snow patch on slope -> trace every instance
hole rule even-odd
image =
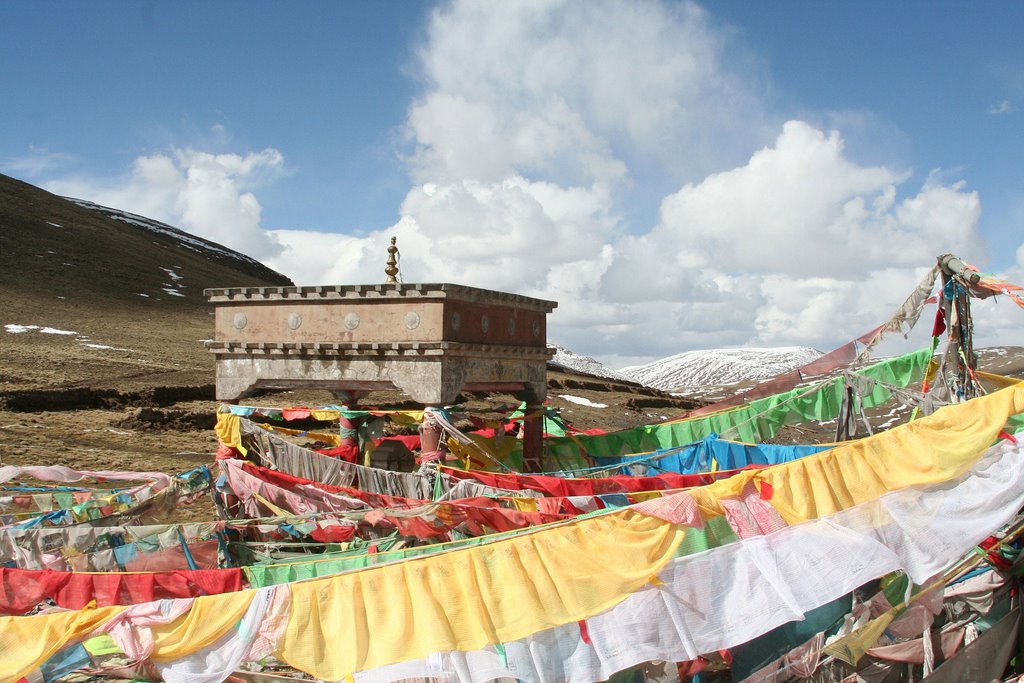
[[[560,394],[559,397],[575,404],[595,408],[607,408],[609,404],[594,402],[584,397],[579,397],[572,395],[564,394]]]
[[[11,323],[13,324],[5,324],[5,329],[7,333],[16,334],[20,334],[32,331],[38,331],[44,334],[50,334],[66,336],[74,335],[78,335],[76,331],[63,330],[50,327],[42,327],[38,325],[24,325]]]
[[[98,350],[108,350],[128,352],[132,352],[134,349],[126,348],[121,348],[103,344],[93,343],[90,337],[84,336],[75,331],[65,330],[50,327],[31,324],[25,325],[13,323],[4,324],[5,332],[13,334],[23,334],[29,332],[37,332],[43,334],[47,334],[65,336],[73,336],[83,347]]]
[[[553,365],[573,371],[620,381],[636,382],[636,380],[605,366],[592,357],[581,355],[558,345],[549,344],[549,348],[555,349],[555,355],[549,362]]]
[[[644,365],[621,368],[618,372],[634,381],[666,391],[680,391],[689,388],[734,384],[742,381],[768,379],[808,363],[823,355],[820,351],[807,347],[781,347],[777,348],[754,348],[720,349],[689,351]]]

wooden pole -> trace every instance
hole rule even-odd
[[[523,471],[529,473],[543,472],[543,403],[535,401],[527,401],[524,413],[523,428]]]

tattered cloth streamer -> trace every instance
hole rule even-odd
[[[410,498],[428,498],[432,497],[433,483],[432,478],[424,474],[389,471],[346,462],[326,456],[283,440],[247,419],[230,416],[239,423],[239,441],[245,439],[265,464],[288,474],[343,487],[355,487],[367,491]]]
[[[877,501],[820,520],[671,561],[652,582],[607,612],[586,619],[587,644],[577,623],[568,624],[496,647],[467,652],[445,651],[426,658],[354,673],[356,683],[382,683],[419,676],[478,682],[505,676],[527,681],[558,680],[577,681],[604,680],[615,672],[646,661],[694,659],[699,655],[741,643],[786,621],[799,618],[804,611],[898,567],[927,572],[956,558],[971,539],[960,535],[963,528],[979,529],[1007,516],[1024,498],[1019,485],[1024,481],[1020,450],[996,450],[973,472],[954,484],[890,494]],[[917,546],[915,538],[943,536],[948,518],[933,516],[932,510],[950,510],[949,505],[963,507],[949,514],[959,522],[954,537],[936,545]],[[899,511],[883,527],[877,527],[881,510]]]
[[[226,569],[178,570],[162,572],[138,572],[86,573],[45,570],[25,570],[0,567],[0,614],[14,615],[25,614],[48,599],[64,609],[80,610],[92,603],[99,607],[140,603],[169,598],[193,597],[242,590],[242,574],[240,568]]]
[[[855,367],[864,363],[869,358],[871,349],[884,339],[889,332],[900,332],[906,337],[916,324],[934,288],[936,280],[941,270],[937,264],[931,268],[922,279],[914,290],[898,308],[887,322],[877,329],[873,337],[866,340],[862,337],[857,340],[862,342],[864,346],[852,365]]]
[[[900,404],[907,407],[914,407],[920,409],[922,415],[929,415],[935,412],[938,408],[948,404],[948,402],[941,400],[933,395],[900,387],[853,372],[844,372],[844,379],[857,395],[868,395],[879,385],[890,391]]]
[[[875,643],[897,615],[907,608],[912,602],[920,600],[935,591],[942,588],[957,576],[965,573],[983,562],[988,557],[983,552],[972,555],[953,568],[947,571],[942,579],[930,582],[920,591],[902,603],[893,607],[862,628],[826,646],[825,652],[853,666],[867,653],[872,650]],[[931,643],[926,630],[923,644],[926,664],[930,655],[929,650]],[[1003,542],[1008,542],[1013,537],[1018,537],[1024,533],[1024,524],[1020,524]],[[997,526],[983,527],[992,530]],[[1014,442],[1020,452],[1024,451]]]
[[[22,529],[0,528],[0,563],[24,569],[47,569],[70,570],[69,559],[87,557],[98,552],[109,552],[108,566],[90,568],[94,571],[112,571],[117,569],[113,549],[143,541],[151,547],[166,548],[180,546],[179,533],[188,541],[208,538],[225,527],[223,521],[170,525],[116,525],[97,527],[86,525],[50,528],[42,527]]]
[[[342,416],[352,418],[370,416],[385,416],[406,425],[414,424],[423,420],[423,410],[352,410],[336,405],[321,406],[312,408],[306,407],[298,407],[282,408],[247,406],[228,404],[222,404],[217,411],[223,413],[229,413],[242,417],[248,417],[254,415],[276,420],[293,420],[310,418],[321,421],[333,421]]]
[[[441,471],[456,479],[472,479],[496,488],[516,490],[527,489],[538,491],[552,497],[580,496],[687,488],[704,485],[734,475],[736,471],[720,471],[696,474],[665,473],[654,476],[635,477],[624,475],[618,475],[601,478],[569,478],[541,475],[529,475],[513,473],[495,473],[442,467]],[[759,469],[758,465],[742,469]]]
[[[448,534],[453,528],[462,526],[474,536],[495,531],[505,531],[570,519],[570,514],[522,511],[497,507],[497,501],[485,499],[435,503],[423,502],[413,507],[385,508],[371,508],[363,500],[329,492],[327,485],[284,475],[228,460],[221,463],[228,482],[249,514],[259,514],[261,507],[274,507],[298,514],[317,512],[336,512],[339,519],[347,521],[352,529],[361,522],[372,525],[385,523],[398,529],[402,535],[420,538],[432,538]]]
[[[980,281],[974,285],[998,294],[1004,294],[1020,307],[1024,309],[1024,296],[1022,296],[1024,289],[1020,286],[1003,281],[990,276],[982,275]]]
[[[714,433],[752,443],[767,440],[786,424],[809,419],[825,421],[835,418],[840,408],[843,389],[842,378],[834,378],[820,381],[807,388],[802,387],[709,415],[629,429],[598,436],[575,436],[571,439],[548,439],[544,446],[553,456],[578,459],[583,451],[594,457],[616,457],[631,453],[648,452],[692,443]],[[931,349],[924,349],[881,361],[857,372],[897,385],[906,386],[922,377],[931,357]],[[862,404],[868,408],[880,405],[891,398],[891,394],[879,386],[871,395],[862,397]]]
[[[592,665],[612,660],[618,670],[649,659],[689,658],[741,643],[885,573],[902,568],[914,581],[923,581],[989,532],[1014,514],[1024,500],[1024,452],[1004,445],[977,459],[1012,414],[1024,411],[1024,388],[1013,387],[961,405],[947,407],[909,427],[901,427],[840,448],[756,473],[774,492],[770,502],[792,527],[689,556],[673,559],[687,532],[684,527],[627,509],[553,526],[492,544],[292,585],[292,613],[276,651],[281,660],[322,680],[363,679],[362,671],[380,681],[406,677],[382,669],[417,663],[431,671],[447,660],[476,675],[492,664],[523,680],[529,671],[583,671],[563,676],[567,680],[595,679]],[[73,639],[82,637],[118,613],[118,607],[33,617],[0,618],[0,670],[17,680]],[[189,614],[162,631],[153,658],[166,662],[184,657],[215,642],[243,616],[253,600],[253,590],[195,599]],[[721,508],[712,500],[737,486],[728,480],[678,495],[699,497],[703,509]],[[586,620],[594,651],[580,646],[579,620]],[[801,472],[818,471],[814,484],[804,489]],[[494,656],[496,642],[507,656]]]
[[[42,466],[19,466],[7,465],[0,467],[0,484],[17,477],[30,477],[44,481],[71,483],[91,479],[99,481],[145,481],[159,484],[160,489],[171,485],[171,476],[161,472],[96,471],[81,471],[58,465]]]
[[[759,383],[747,391],[690,412],[689,417],[706,414],[792,389],[811,378],[824,375],[840,367],[856,367],[863,364],[869,358],[871,349],[883,340],[889,332],[899,332],[906,336],[915,326],[932,291],[939,272],[938,266],[934,266],[922,279],[915,289],[897,309],[886,323],[800,367]],[[858,353],[858,344],[862,347]]]

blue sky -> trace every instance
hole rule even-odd
[[[411,52],[429,5],[422,3],[355,3],[187,2],[5,3],[0,9],[4,92],[19,94],[5,99],[0,157],[17,158],[29,154],[30,146],[71,157],[68,169],[103,177],[123,174],[137,156],[168,148],[192,146],[212,151],[280,149],[294,175],[260,193],[267,225],[324,229],[380,226],[391,222],[409,185],[396,154],[396,134],[415,89]],[[223,138],[210,130],[216,124],[225,127]]]
[[[598,2],[587,3],[369,2],[11,2],[0,4],[0,171],[49,189],[152,216],[253,255],[303,283],[377,281],[387,237],[398,233],[407,280],[449,280],[557,299],[553,340],[612,362],[634,362],[698,347],[838,344],[882,322],[938,252],[951,251],[1012,278],[1024,274],[1024,49],[1018,35],[1024,16],[1022,3],[878,2]],[[1009,321],[998,337],[1021,327]]]

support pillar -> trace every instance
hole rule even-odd
[[[358,434],[359,418],[348,418],[343,415],[339,416],[339,446],[354,447],[358,453],[361,449]],[[356,392],[348,391],[334,391],[333,394],[335,398],[340,404],[343,410],[355,410],[358,403],[358,396]]]
[[[543,472],[543,403],[533,400],[528,400],[524,411],[523,428],[523,470],[527,473]]]
[[[421,455],[443,450],[443,433],[441,429],[430,415],[430,410],[424,412],[424,419],[420,426],[421,450]]]

